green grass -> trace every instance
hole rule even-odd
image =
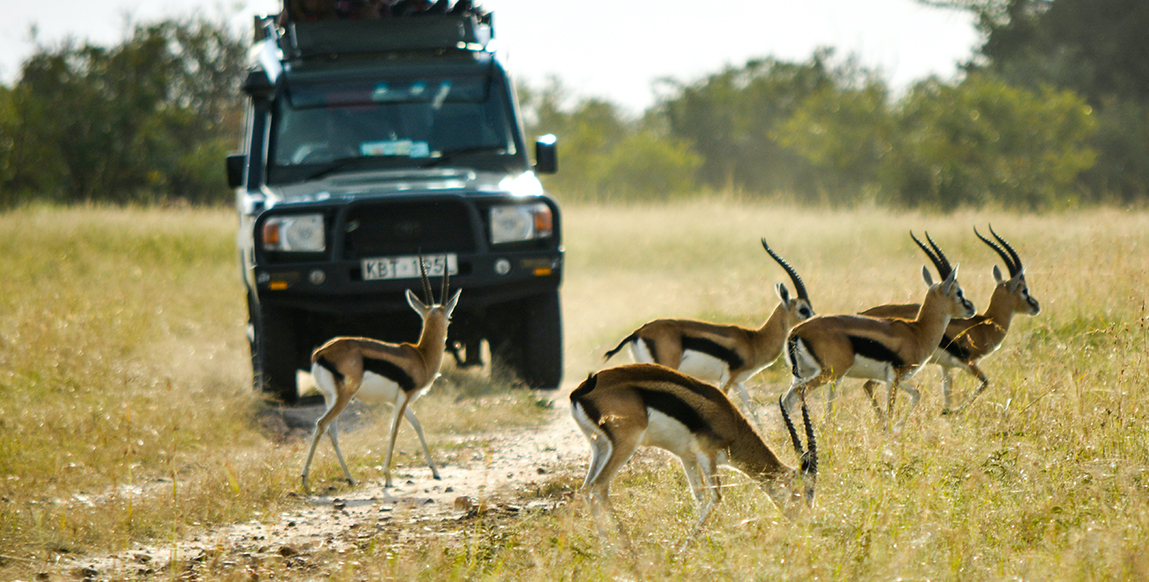
[[[919,300],[924,257],[906,233],[928,231],[960,269],[960,281],[980,311],[989,297],[996,255],[972,235],[990,222],[1020,252],[1041,315],[1016,318],[1002,349],[983,364],[993,383],[964,416],[942,419],[939,374],[928,369],[917,377],[924,397],[901,434],[891,438],[877,426],[857,382],[843,382],[835,415],[825,420],[814,396],[821,458],[817,505],[802,521],[786,522],[763,493],[735,474],[725,478],[724,500],[686,552],[676,553],[696,514],[676,461],[661,452],[642,451],[614,483],[614,503],[633,540],[633,555],[601,540],[583,504],[572,496],[583,468],[541,484],[538,494],[559,502],[555,510],[481,516],[459,523],[450,534],[411,544],[409,532],[388,531],[313,571],[266,563],[259,572],[223,568],[203,572],[211,579],[289,578],[460,580],[752,579],[1125,580],[1149,576],[1149,395],[1149,310],[1149,213],[1105,209],[1039,216],[969,211],[950,216],[874,211],[825,212],[724,201],[696,201],[663,206],[567,206],[564,211],[567,258],[564,297],[568,389],[602,365],[601,354],[636,326],[654,317],[698,317],[757,326],[775,306],[774,283],[789,281],[757,243],[763,237],[800,272],[818,313],[853,312],[878,303]],[[302,444],[272,438],[254,421],[263,405],[250,389],[243,300],[235,262],[233,217],[229,210],[23,209],[0,217],[0,481],[0,579],[29,579],[57,556],[116,551],[138,541],[180,539],[201,527],[275,515],[295,503]],[[433,446],[451,452],[443,437],[485,430],[506,417],[531,425],[549,414],[530,393],[491,385],[474,374],[451,371],[417,406]],[[377,460],[378,439],[351,434],[343,445],[349,461],[368,479]],[[788,372],[780,361],[750,383],[751,396],[767,404],[787,386]],[[785,460],[793,461],[782,430],[765,436]],[[337,479],[339,470],[328,458],[316,466],[316,479]],[[961,397],[975,384],[960,376],[954,384]]]

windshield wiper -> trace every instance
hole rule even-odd
[[[381,158],[374,156],[354,156],[350,157],[340,158],[328,163],[306,177],[305,181],[313,180],[321,177],[333,172],[355,165],[364,160],[377,160]]]
[[[485,146],[478,146],[449,150],[441,152],[440,157],[431,159],[428,163],[424,164],[423,167],[431,167],[441,165],[459,157],[475,154],[489,153],[492,154],[506,154],[506,146],[492,145]]]

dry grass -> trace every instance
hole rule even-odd
[[[38,571],[61,556],[116,551],[138,542],[181,538],[201,527],[275,515],[294,500],[303,443],[265,427],[267,405],[252,390],[244,325],[246,314],[236,266],[234,216],[228,211],[33,208],[0,215],[0,369],[0,579]],[[493,417],[513,417],[536,423],[543,414],[529,392],[512,393],[453,373],[419,406],[450,409],[450,413],[423,416],[428,432],[441,435],[487,429]],[[348,436],[347,451],[358,467],[378,464],[378,430]],[[404,432],[399,446],[415,450]]]
[[[633,556],[601,542],[580,502],[549,513],[466,523],[457,535],[412,547],[381,542],[365,545],[356,560],[331,567],[334,579],[774,579],[1127,580],[1149,576],[1149,433],[1147,284],[1149,280],[1149,213],[1105,209],[1045,217],[973,212],[941,216],[872,211],[822,212],[710,200],[655,207],[566,207],[567,270],[564,291],[568,388],[602,365],[601,354],[633,328],[654,316],[700,317],[750,325],[760,323],[776,302],[772,286],[787,279],[757,244],[762,236],[801,273],[819,313],[850,312],[881,302],[918,300],[924,259],[905,232],[927,230],[960,268],[962,285],[980,310],[988,298],[996,256],[973,236],[971,227],[990,223],[1018,249],[1043,312],[1036,318],[1019,317],[1003,348],[985,364],[993,385],[963,417],[943,420],[936,371],[918,376],[925,397],[900,436],[880,431],[854,382],[845,384],[835,417],[818,422],[821,466],[817,506],[804,521],[785,523],[763,493],[735,475],[701,537],[683,554],[674,554],[695,515],[679,469],[666,455],[645,452],[615,481],[615,502],[634,539]],[[198,526],[277,515],[295,488],[301,446],[269,439],[250,421],[261,404],[249,391],[242,298],[234,264],[234,220],[227,211],[23,210],[0,218],[0,429],[0,578],[18,578],[63,552],[107,551],[143,539],[176,538]],[[454,373],[418,404],[430,436],[456,430],[478,430],[495,417],[530,415],[537,405]],[[787,373],[779,363],[758,377],[751,394],[767,403],[786,387]],[[343,445],[359,471],[377,461],[361,457],[377,440],[364,438]],[[579,479],[564,475],[546,489],[555,496],[573,490]],[[789,452],[780,429],[767,437],[787,460]],[[163,489],[160,495],[134,495],[139,486]],[[441,419],[422,410],[460,409]],[[963,377],[955,383],[962,394],[974,385]],[[285,569],[267,575],[299,576]]]

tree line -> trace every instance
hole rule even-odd
[[[1149,34],[1149,4],[1133,0],[922,0],[926,3],[975,12],[985,42],[958,80],[923,79],[896,96],[878,73],[823,48],[801,63],[761,57],[693,80],[661,80],[658,103],[635,118],[605,99],[573,98],[559,81],[518,88],[529,136],[554,132],[560,139],[561,172],[546,178],[548,188],[563,199],[662,200],[714,192],[808,204],[845,206],[863,203],[945,210],[988,205],[1032,211],[1099,203],[1144,204],[1149,198]],[[40,200],[63,203],[145,203],[181,200],[196,204],[223,204],[233,199],[224,181],[222,159],[239,143],[245,106],[240,89],[248,43],[221,23],[192,17],[137,27],[129,39],[111,49],[73,42],[37,49],[12,87],[0,87],[0,207]]]

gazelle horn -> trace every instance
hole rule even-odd
[[[926,236],[933,250],[924,244],[910,231],[910,236],[919,247],[924,251],[934,264],[942,280],[947,279],[952,272],[952,267],[941,251],[929,236],[927,231]]]
[[[420,253],[418,256],[422,285],[427,305],[429,306],[434,304],[434,298],[428,277],[426,271],[425,263],[423,255]]]
[[[1024,268],[1019,257],[1010,244],[1004,239],[994,232],[990,224],[990,232],[1002,245],[1010,254],[1013,260],[1014,267],[1016,268],[1017,273],[1010,273],[1013,275],[1023,273]]]
[[[780,256],[773,251],[768,245],[764,237],[761,241],[763,247],[766,251],[790,276],[798,298],[809,300],[806,289],[800,277],[790,264]]]
[[[810,420],[807,406],[803,397],[802,406],[804,428],[806,435],[808,448],[804,450],[800,439],[785,406],[783,393],[779,399],[779,405],[783,419],[791,439],[797,457],[800,461],[801,473],[815,478],[817,474],[817,460],[816,443],[813,426]]]

